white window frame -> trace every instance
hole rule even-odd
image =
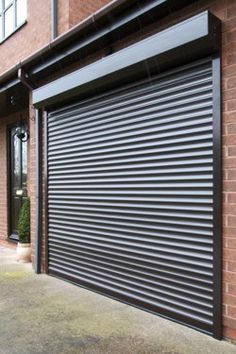
[[[0,24],[1,26],[2,33],[0,37],[0,43],[1,43],[10,36],[16,31],[23,25],[25,24],[27,19],[27,14],[26,17],[21,23],[17,24],[17,0],[11,0],[9,4],[5,7],[5,0],[0,0],[1,5],[0,10],[0,18],[2,18],[2,23]],[[13,6],[13,29],[11,33],[9,33],[6,37],[5,32],[5,15],[6,11],[12,6]]]

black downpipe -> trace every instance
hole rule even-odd
[[[36,137],[35,135],[36,141],[36,211],[36,219],[35,242],[35,271],[37,274],[41,273],[41,243],[42,223],[42,206],[41,191],[42,187],[41,182],[41,174],[42,166],[41,161],[42,151],[42,147],[41,140],[42,142],[41,119],[41,111],[35,108],[35,126],[36,132],[35,130]]]
[[[51,0],[51,40],[54,40],[57,36],[57,0]]]

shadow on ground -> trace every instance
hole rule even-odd
[[[231,354],[236,353],[236,346],[224,341],[219,342],[205,335],[193,330],[112,300],[46,275],[35,275],[30,264],[18,264],[15,260],[15,251],[0,246],[0,354],[119,354]]]

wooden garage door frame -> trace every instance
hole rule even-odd
[[[213,278],[215,295],[214,298],[214,330],[213,337],[220,339],[222,335],[222,319],[221,282],[221,273],[222,269],[221,260],[222,245],[221,236],[221,220],[222,216],[221,211],[221,182],[222,184],[221,172],[221,111],[220,68],[220,64],[219,47],[214,47],[216,53],[213,57],[213,152],[214,156],[213,169],[214,193],[213,197],[214,211],[213,220],[214,218],[214,224],[213,229],[215,240],[213,248],[214,263]],[[48,106],[50,110],[50,104],[58,104],[67,99],[71,99],[71,95],[63,95],[65,96],[58,95],[58,100],[54,100],[53,91],[48,95],[48,87],[46,87],[44,92],[44,88],[40,89],[33,96],[33,101],[36,107]],[[46,215],[45,226],[45,232],[47,236],[47,228],[48,224],[47,215],[47,162],[45,159],[45,211]],[[45,125],[45,134],[47,138],[47,122]],[[46,140],[45,154],[47,157],[47,142]],[[200,51],[196,57],[197,58],[201,57]],[[52,85],[57,86],[57,81],[56,83]],[[212,47],[209,51],[213,51]],[[193,55],[197,55],[195,51]],[[113,80],[111,76],[109,80]],[[179,322],[175,318],[174,321]],[[174,55],[173,59],[177,57]],[[205,53],[205,49],[204,51],[201,53]],[[46,242],[46,248],[47,246],[47,240]]]

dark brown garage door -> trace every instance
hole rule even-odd
[[[219,325],[218,296],[219,290],[215,281],[217,262],[215,250],[216,236],[214,230],[214,192],[216,188],[213,182],[214,172],[213,145],[213,78],[212,59],[207,59],[177,69],[131,86],[49,112],[48,117],[48,217],[49,273],[126,302],[215,335]]]

